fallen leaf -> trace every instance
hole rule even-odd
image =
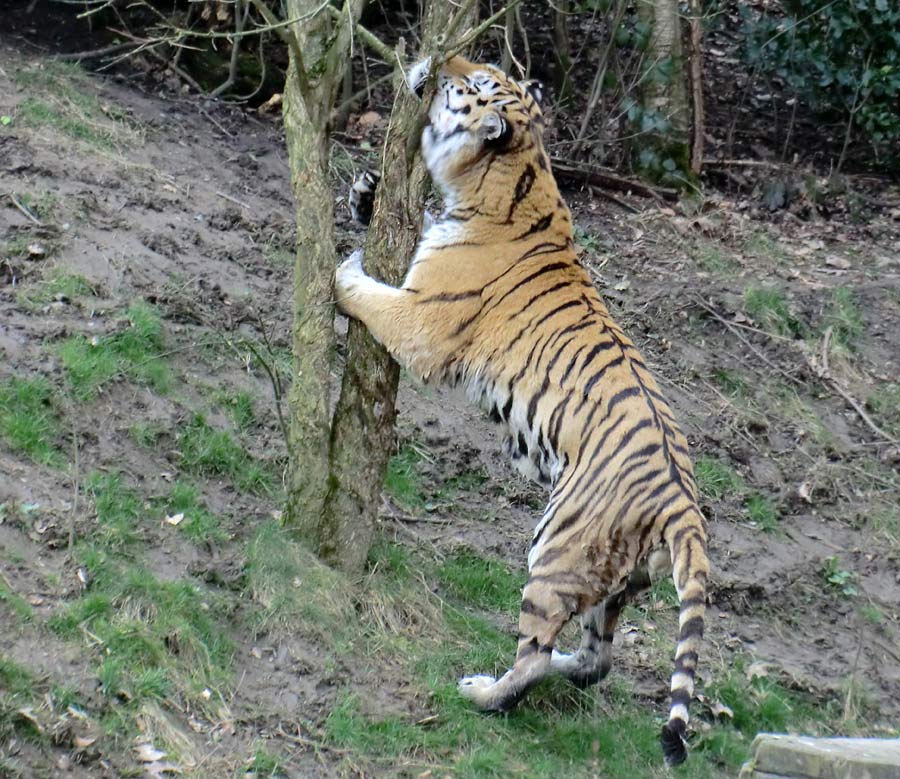
[[[847,269],[851,267],[851,263],[845,258],[838,255],[828,255],[825,259],[825,264],[830,267],[841,269]]]
[[[156,748],[150,742],[142,742],[137,745],[135,750],[138,761],[148,763],[157,762],[166,756],[165,752]]]

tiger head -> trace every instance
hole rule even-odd
[[[439,72],[436,92],[429,108],[427,124],[422,133],[422,152],[428,172],[450,205],[468,201],[479,192],[490,193],[490,176],[507,177],[511,166],[521,166],[524,158],[533,162],[540,170],[549,171],[549,164],[542,144],[543,118],[539,104],[540,84],[534,81],[517,82],[494,66],[472,63],[457,55],[445,63]],[[421,96],[430,71],[430,60],[425,60],[412,68],[406,77],[412,90]]]

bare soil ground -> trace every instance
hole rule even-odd
[[[100,116],[81,106],[81,121],[95,132],[73,139],[70,126],[38,117],[26,102],[39,96],[65,116],[76,99],[41,80],[55,66],[0,38],[0,114],[14,119],[0,128],[0,382],[45,376],[54,388],[52,446],[61,458],[42,461],[0,439],[0,650],[3,660],[28,669],[45,695],[64,685],[80,702],[51,717],[35,702],[6,712],[19,726],[0,730],[0,776],[76,776],[165,775],[165,760],[140,750],[178,741],[197,776],[263,775],[259,744],[279,756],[291,776],[432,775],[366,761],[321,736],[330,715],[351,690],[370,710],[422,722],[433,712],[428,697],[409,684],[401,663],[374,652],[367,658],[335,655],[319,636],[260,630],[252,618],[261,607],[247,586],[248,544],[279,509],[285,455],[273,386],[255,351],[288,378],[293,224],[287,165],[279,123],[236,108],[149,91],[125,78],[77,77],[76,92],[89,95]],[[693,445],[712,537],[713,574],[702,677],[712,683],[741,661],[818,701],[836,701],[846,718],[833,726],[889,733],[900,714],[900,524],[897,465],[900,460],[900,191],[876,179],[848,178],[839,194],[822,178],[815,198],[772,216],[749,185],[742,194],[711,193],[698,208],[642,202],[636,214],[589,192],[568,192],[585,258],[606,297],[659,376]],[[105,649],[86,629],[75,639],[47,626],[90,587],[71,545],[103,529],[103,508],[88,484],[115,473],[138,498],[131,555],[161,583],[187,582],[229,603],[219,615],[233,642],[228,680],[211,696],[220,703],[214,714],[156,704],[142,711],[138,733],[105,722],[100,741],[86,712],[111,711],[97,663]],[[511,473],[491,425],[454,393],[404,383],[399,400],[397,483],[386,492],[383,535],[439,561],[464,548],[520,572],[543,495]],[[137,299],[161,312],[169,390],[116,373],[86,399],[72,400],[60,346],[76,335],[95,345],[129,330],[128,307]],[[617,635],[617,672],[651,708],[665,700],[673,609],[661,596],[649,611],[633,611]],[[185,437],[199,413],[213,430],[226,431],[271,477],[265,490],[241,485],[236,472],[191,466]],[[163,497],[187,473],[222,532],[191,538],[169,521]],[[343,251],[359,243],[338,196]],[[340,192],[353,173],[345,162],[335,167]],[[254,411],[242,422],[234,412],[246,394]],[[50,737],[23,738],[22,723]],[[661,648],[655,633],[669,630]]]

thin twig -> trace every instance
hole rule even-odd
[[[395,50],[386,44],[379,38],[358,22],[354,25],[354,33],[387,64],[393,64],[395,59]],[[344,15],[341,10],[331,5],[328,5],[324,8],[338,21],[344,21]],[[255,3],[259,0],[251,0]]]
[[[824,333],[821,354],[821,364],[816,366],[811,358],[807,355],[807,361],[810,367],[817,376],[825,381],[854,409],[861,419],[873,432],[887,443],[897,443],[897,440],[880,428],[871,418],[860,403],[847,392],[831,374],[828,359],[829,344],[833,329],[829,326]]]
[[[554,157],[551,161],[554,170],[560,177],[588,183],[603,188],[625,193],[630,192],[637,195],[673,201],[678,199],[678,192],[674,189],[652,186],[617,175],[610,171],[592,166],[583,165],[573,161]]]
[[[470,44],[474,42],[489,28],[502,17],[505,15],[508,10],[517,7],[522,0],[514,0],[489,17],[466,34],[460,41],[448,48],[445,57],[445,61],[465,50]]]
[[[216,195],[248,210],[252,210],[250,205],[240,200],[220,191],[216,190],[215,193]]]
[[[749,349],[765,364],[795,384],[802,386],[804,382],[787,372],[768,359],[764,354],[742,335],[733,325],[724,318],[713,308],[698,297],[694,297],[695,302],[722,324]]]
[[[56,54],[49,57],[52,60],[60,60],[78,62],[87,60],[100,59],[104,57],[131,49],[134,44],[128,43],[120,43],[93,50]]]
[[[33,223],[37,226],[42,227],[45,225],[20,202],[14,193],[8,193],[11,200],[15,207]]]

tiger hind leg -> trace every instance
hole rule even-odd
[[[576,610],[570,604],[571,598],[530,582],[524,589],[519,621],[519,638],[516,659],[513,667],[497,680],[491,676],[472,676],[461,679],[458,685],[459,692],[484,711],[503,712],[511,710],[531,688],[551,672],[551,652],[557,636]]]
[[[625,587],[593,608],[582,617],[582,640],[578,650],[571,654],[563,654],[554,650],[551,659],[552,668],[567,677],[578,687],[584,688],[599,682],[607,675],[611,667],[614,632],[623,607],[652,585],[647,565],[641,565],[630,575]]]

